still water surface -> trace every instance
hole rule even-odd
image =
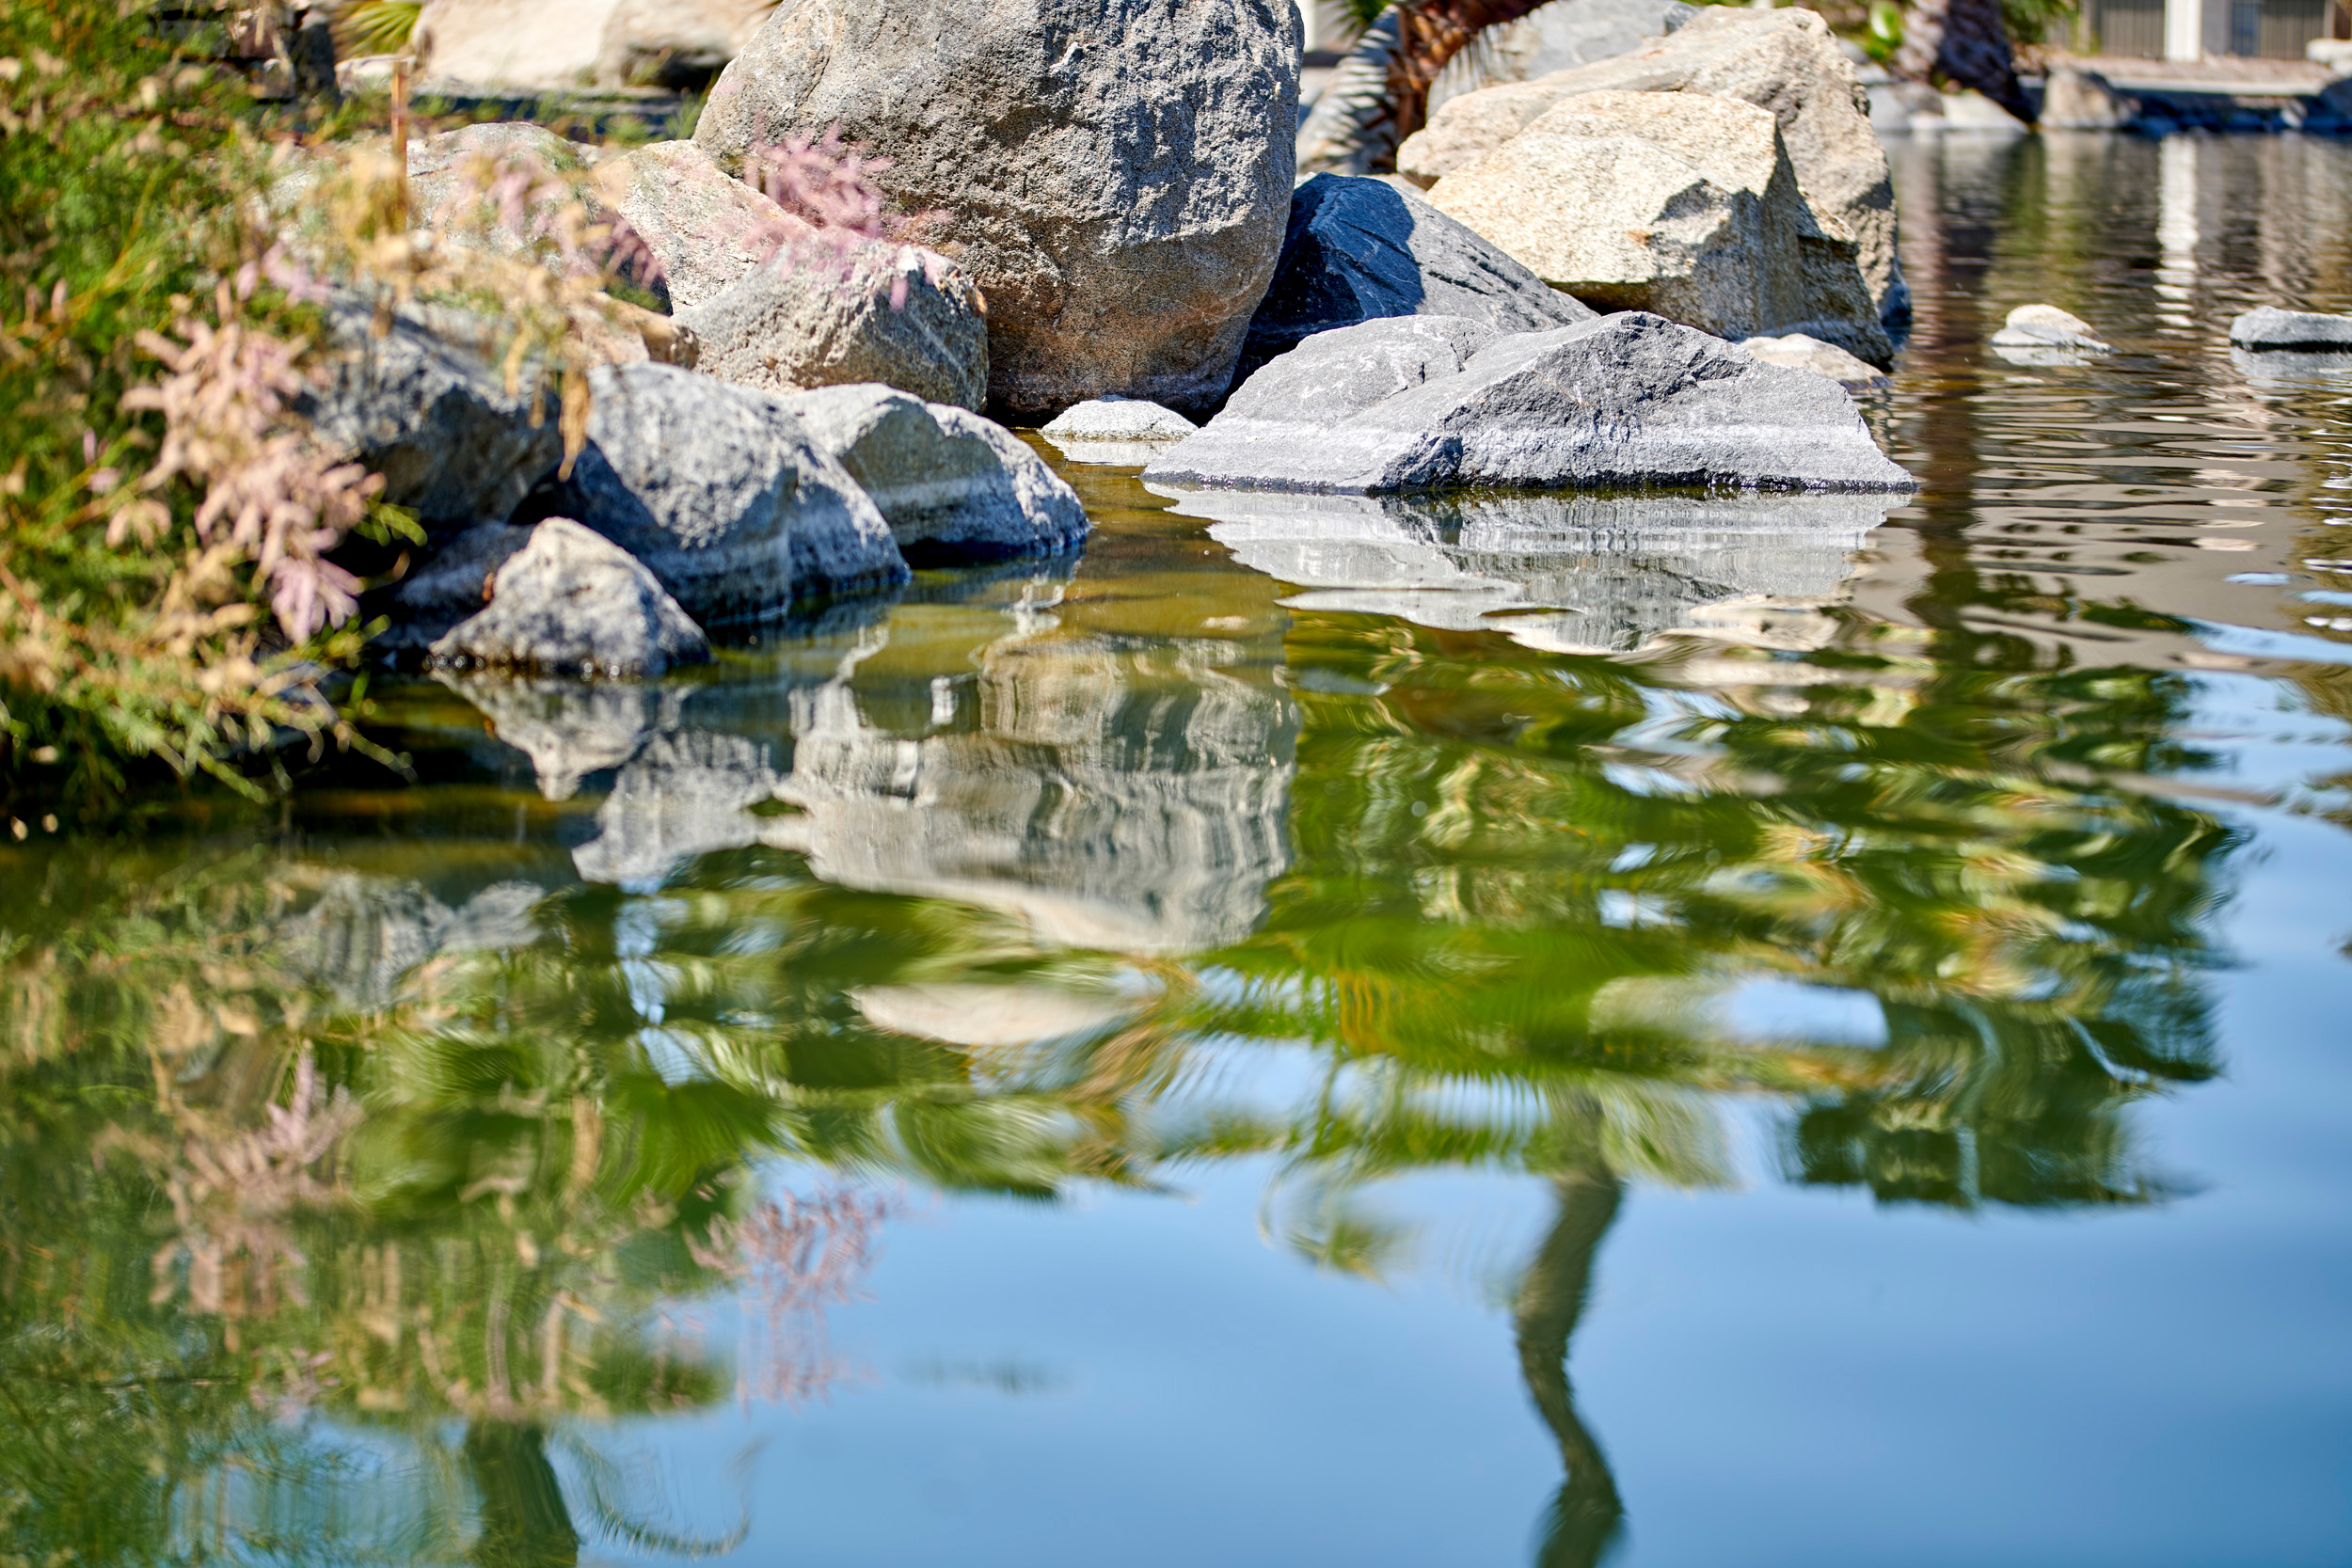
[[[655,689],[412,684],[377,695],[418,785],[347,772],[267,821],[181,812],[139,844],[44,841],[0,852],[0,1557],[26,1561],[558,1564],[722,1556],[755,1563],[2327,1564],[2352,1555],[2352,372],[2233,362],[2225,323],[2252,304],[2352,309],[2352,150],[2321,141],[2069,137],[1897,149],[1917,330],[1899,381],[1868,413],[1924,488],[1910,503],[1510,501],[1436,510],[1149,493],[1124,470],[1072,468],[1099,523],[1083,557],[1042,570],[946,575]],[[1980,346],[2010,306],[2044,299],[2097,323],[2119,351],[2091,365],[2007,365]]]

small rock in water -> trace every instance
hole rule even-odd
[[[1803,334],[1792,334],[1777,337],[1749,337],[1738,345],[1758,361],[1805,371],[1829,378],[1851,390],[1882,388],[1890,383],[1886,373],[1834,345]]]
[[[1759,362],[1719,339],[1644,312],[1627,312],[1552,331],[1504,335],[1481,323],[1443,317],[1387,318],[1320,335],[1260,370],[1208,425],[1147,467],[1145,481],[1377,494],[1477,486],[1534,488],[1658,485],[1873,491],[1910,489],[1912,479],[1880,451],[1848,394],[1824,377]]]
[[[1263,363],[1316,333],[1384,316],[1445,315],[1482,321],[1506,331],[1535,330],[1592,319],[1591,308],[1549,286],[1529,267],[1420,196],[1379,179],[1325,173],[1304,182],[1294,194],[1289,229],[1274,280],[1252,320],[1236,375],[1237,385]]]
[[[838,460],[879,507],[904,556],[916,564],[954,564],[1061,553],[1082,541],[1090,527],[1079,498],[1031,448],[1007,429],[963,409],[924,401],[883,386],[861,385],[795,394],[784,400],[816,441]]]
[[[1184,416],[1146,400],[1112,397],[1089,400],[1073,406],[1041,428],[1039,433],[1071,461],[1100,465],[1142,466],[1148,464],[1170,444],[1193,434],[1200,427]]]
[[[669,366],[644,364],[592,371],[587,442],[567,480],[551,481],[534,499],[544,515],[573,517],[641,560],[685,610],[706,626],[772,618],[800,598],[888,586],[905,581],[909,573],[883,517],[853,478],[818,444],[782,399]]]
[[[956,263],[931,250],[880,242],[854,242],[847,249],[821,236],[799,242],[677,319],[698,340],[698,371],[739,385],[781,392],[871,382],[890,386],[924,400],[977,410],[986,399],[989,370],[989,331],[978,293]]]
[[[2230,341],[2234,347],[2258,352],[2293,352],[2352,355],[2352,316],[2312,312],[2297,312],[2265,307],[2236,316],[2230,328]]]
[[[2090,353],[2107,352],[2111,346],[2099,339],[2093,327],[2071,314],[2047,304],[2031,304],[2011,309],[2002,329],[1990,340],[1995,348],[2023,349],[2061,349]]]
[[[658,676],[673,666],[708,661],[710,652],[706,636],[643,564],[598,534],[566,518],[548,518],[530,531],[530,542],[495,567],[486,586],[490,603],[431,644],[431,657],[437,664],[460,668],[479,667],[524,673],[633,678]]]

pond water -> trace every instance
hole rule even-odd
[[[755,1563],[2315,1564],[2352,1561],[2352,372],[2233,360],[2226,322],[2253,304],[2352,309],[2352,149],[2311,139],[2045,137],[1896,147],[1917,331],[1897,384],[1867,413],[1923,491],[1879,502],[1482,501],[1442,510],[1153,495],[1123,469],[1069,468],[1100,526],[1081,557],[1046,568],[938,575],[654,689],[379,685],[380,738],[415,758],[414,785],[344,765],[269,814],[174,807],[135,843],[46,835],[0,852],[0,1557],[37,1562],[563,1563],[723,1556]],[[2046,299],[2103,327],[2117,352],[2089,364],[2009,365],[1981,346],[2010,307]]]

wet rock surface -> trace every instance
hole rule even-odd
[[[939,212],[989,303],[990,402],[1017,412],[1047,413],[1109,391],[1190,407],[1220,397],[1277,256],[1289,207],[1296,99],[1295,9],[1284,0],[1045,0],[1012,8],[975,0],[785,0],[719,80],[694,135],[724,169],[737,170],[755,144],[839,129],[843,137],[894,162],[876,177],[907,212]]]
[[[1431,191],[1432,202],[1495,242],[1546,281],[1604,309],[1644,309],[1725,338],[1803,332],[1883,365],[1893,351],[1858,264],[1856,247],[1837,230],[1823,227],[1802,196],[1773,116],[1750,104],[1685,93],[1598,91],[1565,98],[1493,152],[1442,179]]]
[[[1551,287],[1521,261],[1422,197],[1381,179],[1320,173],[1300,185],[1293,196],[1290,225],[1273,282],[1251,322],[1236,379],[1318,332],[1383,317],[1441,315],[1482,321],[1505,331],[1534,330],[1592,319],[1592,309]]]
[[[677,318],[698,342],[697,370],[724,381],[768,390],[787,391],[862,383],[882,383],[931,402],[978,410],[988,390],[990,331],[969,277],[945,256],[912,245],[824,238],[800,240]]]
[[[1147,482],[1371,493],[1477,486],[1714,485],[1867,490],[1909,489],[1911,479],[1882,454],[1845,391],[1819,375],[1759,362],[1720,340],[1646,313],[1629,312],[1552,331],[1503,336],[1478,323],[1431,317],[1382,320],[1318,336],[1260,371],[1200,433],[1173,448],[1144,471]]]
[[[851,477],[812,437],[782,400],[672,367],[644,364],[593,372],[587,442],[568,479],[551,482],[533,500],[543,515],[573,517],[643,562],[683,609],[706,627],[775,618],[799,598],[887,586],[904,580],[908,572],[881,514]]]
[[[785,400],[813,438],[840,463],[880,508],[902,554],[914,564],[952,564],[1060,553],[1082,542],[1089,527],[1080,498],[1011,432],[968,410],[925,401],[889,388],[868,385],[796,394]]]

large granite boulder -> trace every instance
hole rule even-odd
[[[962,408],[930,403],[882,386],[860,385],[798,394],[784,400],[815,441],[838,460],[882,512],[904,557],[914,565],[952,564],[1061,553],[1082,542],[1089,527],[1080,498],[1030,448],[1007,429]]]
[[[489,572],[483,590],[488,602],[430,644],[433,662],[458,668],[482,668],[526,673],[615,678],[655,678],[672,667],[708,661],[711,652],[704,635],[644,565],[599,535],[568,519],[549,517],[530,531],[530,539]]]
[[[583,86],[593,77],[604,30],[617,0],[424,0],[411,35],[411,49],[427,87],[564,87]]]
[[[1674,31],[1699,14],[1699,8],[1677,0],[1550,0],[1521,19],[1482,32],[1475,49],[1458,55],[1430,87],[1429,108],[1433,111],[1463,93],[1496,85],[1523,82],[1630,53]]]
[[[944,214],[942,231],[988,298],[992,401],[1016,412],[1048,412],[1110,391],[1186,407],[1212,403],[1225,392],[1248,322],[1271,276],[1288,214],[1296,117],[1296,10],[1286,0],[785,0],[713,88],[694,137],[726,170],[739,170],[755,146],[838,130],[844,138],[893,162],[874,178],[907,211]]]
[[[1724,632],[1728,622],[1766,643],[1846,594],[1855,552],[1899,498],[1887,495],[1524,496],[1363,497],[1169,488],[1175,512],[1211,520],[1210,534],[1241,563],[1296,588],[1282,603],[1297,610],[1391,615],[1448,631],[1493,630],[1546,651],[1619,654],[1643,650],[1679,631]]]
[[[385,477],[384,501],[409,509],[432,533],[453,532],[479,520],[505,518],[535,483],[560,462],[563,447],[556,388],[528,365],[513,391],[493,363],[501,349],[494,324],[463,311],[425,307],[395,308],[384,337],[374,335],[374,305],[356,293],[338,291],[326,309],[331,368],[328,382],[296,404],[325,438]]]
[[[1251,322],[1236,380],[1318,332],[1386,316],[1443,315],[1483,321],[1504,331],[1536,330],[1592,318],[1592,309],[1550,286],[1505,251],[1417,195],[1381,179],[1325,173],[1303,182],[1293,195],[1290,224],[1273,282]]]
[[[1827,378],[1755,360],[1727,342],[1644,312],[1628,312],[1547,332],[1503,335],[1481,323],[1440,317],[1389,318],[1323,334],[1261,370],[1210,423],[1145,469],[1146,482],[1368,493],[1477,487],[1580,488],[1653,485],[1877,491],[1910,489],[1911,479],[1880,452],[1848,394]]]
[[[1769,110],[1778,121],[1798,187],[1824,229],[1852,241],[1870,297],[1883,319],[1899,330],[1911,309],[1896,252],[1897,217],[1891,175],[1884,152],[1870,128],[1867,96],[1821,17],[1799,7],[1763,11],[1710,5],[1670,36],[1638,51],[1532,81],[1463,95],[1446,103],[1399,151],[1399,169],[1421,183],[1433,182],[1503,145],[1564,98],[1600,90],[1691,92],[1746,103]]]
[[[1548,282],[1604,309],[1645,309],[1727,339],[1802,332],[1883,367],[1894,351],[1869,295],[1851,240],[1821,225],[1802,196],[1773,116],[1748,103],[1683,93],[1607,91],[1581,94],[1553,105],[1511,141],[1439,181],[1430,193],[1433,203],[1494,242]]]
[[[742,48],[765,19],[772,0],[618,0],[606,20],[594,70],[597,84],[609,87],[659,87],[679,91],[701,91]]]
[[[487,121],[417,138],[406,148],[405,167],[414,223],[509,254],[535,247],[552,251],[538,231],[542,221],[570,197],[563,188],[589,166],[580,147],[545,127],[525,121]],[[517,214],[499,210],[485,198],[496,171],[526,171],[553,178],[533,181],[549,188]]]
[[[634,257],[628,266],[633,280],[660,294],[675,312],[705,304],[773,255],[792,226],[781,207],[748,183],[726,174],[691,140],[655,142],[608,157],[596,166],[587,192],[599,218],[627,225],[655,266]]]
[[[591,374],[587,442],[568,476],[552,480],[533,500],[541,514],[575,518],[643,562],[683,609],[706,626],[770,619],[802,597],[855,592],[902,582],[909,575],[881,512],[780,399],[669,366],[648,364],[598,370]]]
[[[964,272],[944,256],[917,246],[817,234],[797,240],[723,291],[677,317],[698,344],[697,369],[721,380],[780,392],[872,382],[894,387],[921,399],[977,410],[987,398],[991,332],[977,294]]]

